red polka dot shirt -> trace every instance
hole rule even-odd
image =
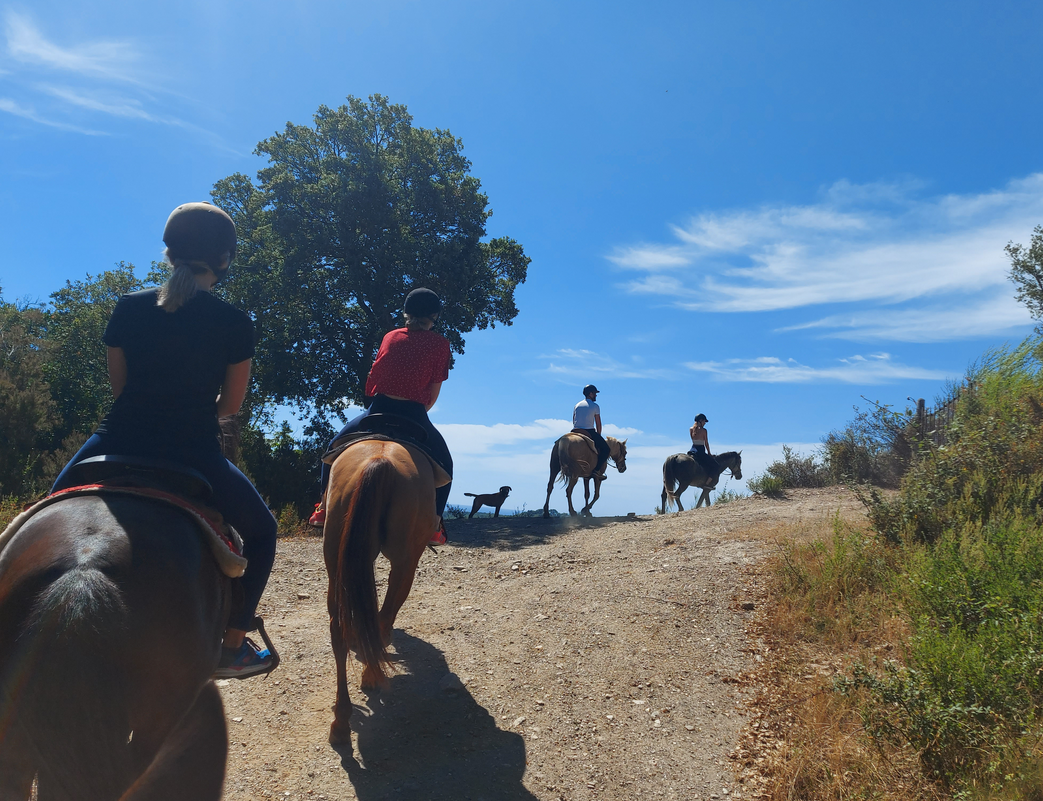
[[[448,377],[450,358],[450,346],[447,339],[434,331],[419,329],[400,328],[388,332],[384,337],[366,383],[365,394],[369,396],[383,394],[414,401],[426,406],[431,402],[431,385],[445,381]]]

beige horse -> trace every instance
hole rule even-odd
[[[347,447],[333,462],[327,497],[327,520],[324,527],[323,551],[329,578],[327,603],[337,676],[337,693],[329,740],[333,744],[350,743],[349,721],[352,710],[347,684],[346,663],[349,649],[355,649],[365,667],[360,681],[363,688],[379,688],[387,683],[388,652],[394,622],[412,587],[418,562],[439,523],[434,512],[436,486],[447,484],[449,476],[417,448],[388,440],[362,440]],[[379,613],[373,563],[380,552],[391,562],[387,588]]]
[[[559,477],[566,485],[566,493],[570,515],[576,515],[571,496],[574,488],[580,478],[584,480],[584,493],[585,505],[579,514],[589,515],[591,508],[598,499],[600,486],[604,478],[592,473],[597,463],[597,452],[593,443],[588,437],[570,432],[558,439],[552,448],[547,496],[543,513],[543,518],[549,518],[549,500],[555,482]],[[620,441],[612,437],[605,437],[610,449],[610,457],[620,474],[626,471],[626,440]],[[594,498],[590,499],[589,482],[592,477],[594,481]]]

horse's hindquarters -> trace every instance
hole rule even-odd
[[[56,798],[63,798],[63,787],[76,787],[69,797],[84,799],[115,799],[152,761],[179,720],[192,705],[214,670],[228,608],[228,584],[203,546],[194,524],[177,510],[142,499],[83,497],[60,502],[43,510],[26,522],[0,555],[0,722],[14,712],[20,725],[0,728],[0,752],[21,747],[14,740],[22,735],[34,743],[34,769]],[[220,784],[215,791],[198,797],[219,797]],[[180,766],[192,773],[194,761]],[[165,751],[166,758],[177,759],[178,753]]]

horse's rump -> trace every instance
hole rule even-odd
[[[597,452],[595,444],[589,436],[570,432],[557,440],[557,448],[559,467],[560,472],[557,480],[563,483],[571,476],[585,477],[592,473],[597,464]]]
[[[353,642],[361,660],[385,678],[390,661],[379,627],[378,612],[379,608],[373,562],[383,550],[393,563],[403,550],[392,536],[400,531],[403,538],[410,535],[418,520],[430,520],[425,529],[428,537],[438,527],[434,510],[434,470],[437,466],[428,455],[415,446],[383,439],[367,439],[353,442],[334,462],[328,493],[326,539],[336,538],[336,555],[333,578],[339,627],[346,641]],[[331,530],[329,521],[334,521],[335,530]]]
[[[0,773],[38,773],[42,796],[61,799],[117,799],[138,776],[148,772],[167,735],[178,725],[212,675],[228,610],[228,580],[220,575],[189,519],[154,502],[131,498],[72,498],[45,509],[25,523],[0,554]],[[179,771],[223,775],[223,752],[205,759],[207,771],[197,762],[178,762]],[[222,717],[204,719],[217,747],[226,747]],[[200,798],[218,797],[221,776],[208,784]],[[18,767],[3,759],[6,753],[23,754]],[[183,791],[188,781],[172,784],[166,793]]]

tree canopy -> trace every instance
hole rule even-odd
[[[1011,261],[1009,277],[1016,287],[1016,298],[1026,305],[1034,319],[1043,322],[1043,226],[1038,225],[1034,228],[1029,247],[1011,242],[1004,248]]]
[[[383,335],[400,323],[400,311],[405,294],[421,285],[439,292],[444,304],[437,329],[448,338],[455,353],[463,353],[466,332],[512,322],[517,313],[513,291],[525,278],[529,261],[519,243],[508,237],[485,239],[489,202],[462,151],[462,142],[445,130],[414,127],[406,108],[375,94],[367,102],[351,96],[340,108],[319,107],[312,127],[292,124],[259,144],[255,153],[269,157],[269,166],[259,171],[256,185],[247,175],[235,174],[216,183],[212,195],[215,203],[233,215],[241,239],[233,279],[222,292],[233,302],[256,315],[259,331],[254,390],[268,402],[291,403],[322,418],[362,399],[365,380]]]

